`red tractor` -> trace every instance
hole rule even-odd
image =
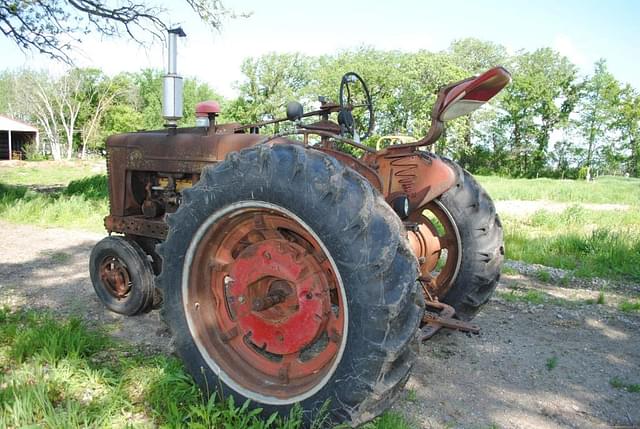
[[[414,142],[395,144],[377,151],[359,142],[373,130],[373,107],[364,81],[353,72],[342,78],[337,104],[322,98],[319,109],[305,114],[299,102],[287,105],[287,117],[248,125],[215,123],[220,109],[214,101],[197,105],[198,122],[195,128],[176,128],[182,109],[181,78],[176,74],[175,39],[184,34],[180,28],[169,32],[169,71],[165,78],[163,107],[167,128],[112,136],[107,141],[110,212],[104,221],[109,236],[95,245],[89,264],[95,292],[109,309],[129,316],[159,307],[173,335],[175,349],[190,374],[201,385],[265,410],[285,414],[298,403],[309,420],[326,402],[331,421],[356,425],[375,417],[390,405],[408,378],[421,341],[440,327],[475,330],[468,322],[489,299],[499,279],[504,252],[502,227],[491,199],[471,175],[454,162],[424,150],[440,137],[446,121],[471,112],[497,94],[511,80],[507,70],[497,67],[477,77],[446,86],[439,91],[428,136]],[[268,135],[260,133],[266,126],[279,123],[290,130]],[[351,96],[357,92],[365,95],[358,103]],[[361,129],[354,117],[368,123]]]

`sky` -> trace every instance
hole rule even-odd
[[[595,60],[605,58],[610,70],[619,80],[640,88],[640,0],[570,0],[502,1],[498,0],[394,1],[350,0],[315,2],[280,0],[225,0],[224,5],[239,12],[251,12],[251,17],[226,20],[220,31],[209,31],[182,0],[165,1],[171,24],[182,25],[188,37],[179,44],[178,72],[184,76],[196,77],[208,83],[219,93],[228,97],[236,95],[235,83],[241,78],[240,66],[244,58],[257,56],[270,52],[300,52],[311,55],[330,53],[345,49],[367,46],[388,50],[394,49],[409,52],[425,49],[436,51],[446,49],[453,40],[473,37],[502,44],[511,52],[551,47],[565,55],[578,66],[583,74],[590,74]],[[91,35],[85,37],[75,58],[77,65],[101,68],[109,74],[146,68],[166,68],[164,48],[158,44],[145,49],[126,39],[105,39]],[[12,42],[0,35],[0,70],[24,67],[61,71],[63,66],[37,54],[24,54]]]

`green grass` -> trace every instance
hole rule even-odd
[[[94,170],[96,166],[104,165],[104,161],[89,162],[75,161],[63,162],[43,161],[45,162],[35,161],[22,163],[18,166],[4,166],[0,163],[0,182],[15,185],[32,185],[41,186],[66,185],[71,181],[80,179],[95,174]]]
[[[0,308],[0,427],[77,428],[141,428],[164,427],[214,428],[295,429],[301,427],[302,416],[299,408],[294,408],[289,416],[261,416],[259,411],[250,411],[248,403],[236,404],[231,398],[205,398],[176,359],[153,353],[114,341],[103,331],[87,327],[85,323],[76,318],[65,320],[43,312],[12,312]],[[400,415],[388,413],[363,427],[367,429],[402,429],[410,427]],[[321,415],[314,422],[317,429],[323,425]]]
[[[547,359],[546,363],[546,367],[548,371],[551,371],[556,368],[558,363],[558,359],[557,356],[552,356],[551,358]]]
[[[624,381],[617,377],[613,377],[610,381],[611,386],[617,389],[625,390],[631,393],[640,393],[640,383],[628,383]]]
[[[543,282],[548,283],[551,281],[551,275],[547,270],[541,269],[536,272],[536,277],[539,281]]]
[[[517,260],[570,270],[578,277],[601,277],[640,280],[640,210],[610,211],[606,212],[589,210],[576,206],[572,206],[559,213],[539,211],[529,216],[522,217],[508,216],[503,217],[506,255],[508,259]]]
[[[627,178],[615,176],[602,176],[591,182],[580,180],[534,179],[516,179],[493,176],[475,176],[494,200],[544,200],[569,203],[600,203],[619,204],[640,205],[640,178]]]
[[[501,271],[503,274],[510,275],[517,275],[520,273],[515,269],[505,265],[503,265]]]
[[[60,191],[43,193],[32,190],[24,186],[7,185],[0,182],[0,219],[15,223],[28,223],[48,227],[52,226],[83,229],[97,231],[104,231],[103,219],[108,212],[108,201],[106,187],[106,176],[98,175],[71,182],[68,187]]]
[[[635,301],[629,300],[625,300],[619,304],[619,309],[624,312],[627,313],[636,312],[640,312],[640,299]]]

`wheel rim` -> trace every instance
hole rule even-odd
[[[213,215],[200,227],[186,255],[183,281],[183,302],[189,328],[199,350],[213,371],[235,390],[254,400],[267,403],[292,403],[310,396],[322,387],[335,370],[344,349],[347,327],[347,311],[343,285],[334,262],[317,236],[303,221],[285,209],[268,203],[251,201],[235,204]]]
[[[408,220],[417,224],[417,230],[409,232],[409,240],[421,264],[421,271],[426,289],[432,297],[442,298],[454,283],[460,267],[462,254],[460,233],[450,213],[439,200],[434,200],[410,215]]]
[[[117,299],[121,300],[126,298],[131,290],[132,286],[129,273],[125,263],[116,256],[109,255],[102,259],[99,270],[101,284],[108,293]]]

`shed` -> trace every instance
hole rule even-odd
[[[39,137],[39,133],[37,128],[24,122],[0,115],[0,160],[22,159],[24,145],[33,142],[38,143]]]

